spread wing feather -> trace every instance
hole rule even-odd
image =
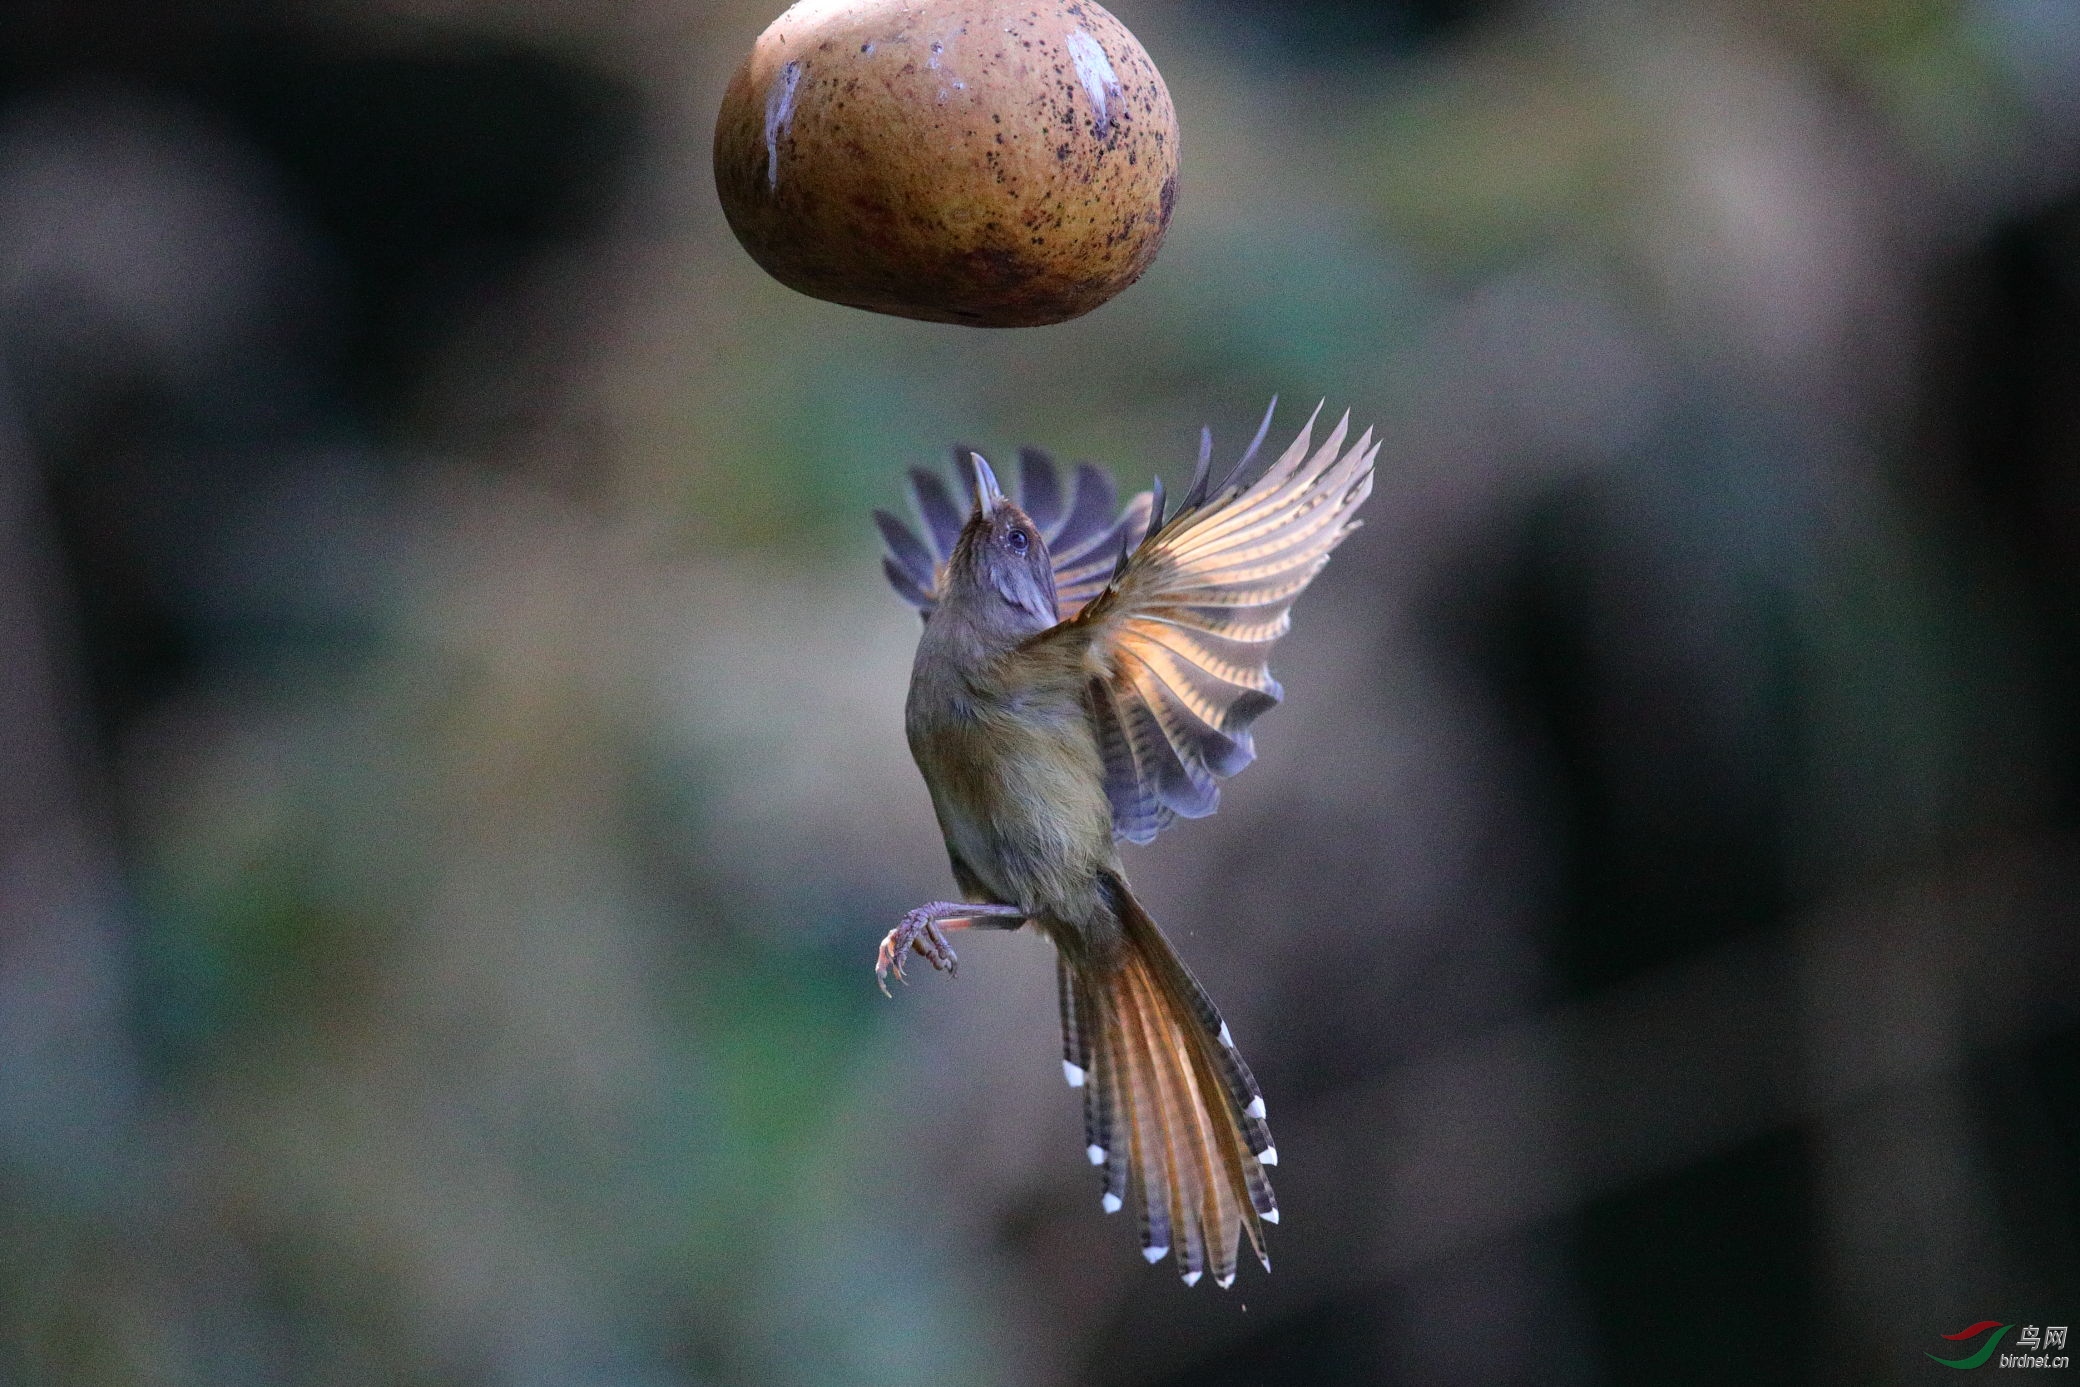
[[[965,518],[965,508],[958,504],[942,477],[921,469],[912,469],[909,473],[915,505],[938,560],[942,562],[951,554]],[[955,451],[957,458],[965,454],[958,447]]]
[[[1146,528],[1152,500],[1150,493],[1140,493],[1129,500],[1115,522],[1100,529],[1079,548],[1064,557],[1052,550],[1059,606],[1065,618],[1073,617],[1104,588],[1113,575],[1118,555],[1124,542]]]
[[[1370,493],[1377,448],[1370,429],[1346,450],[1347,413],[1317,449],[1312,446],[1313,418],[1283,454],[1251,482],[1242,479],[1251,455],[1219,489],[1209,487],[1204,447],[1196,480],[1176,512],[1164,520],[1158,490],[1147,532],[1130,553],[1116,555],[1116,574],[1063,626],[1085,632],[1103,675],[1092,695],[1118,837],[1146,842],[1176,817],[1202,817],[1217,809],[1220,780],[1236,774],[1255,757],[1249,725],[1283,696],[1266,665],[1269,648],[1288,629],[1291,605],[1357,523],[1351,515]]]
[[[1058,475],[1051,456],[1039,448],[1027,447],[1020,450],[1020,477],[1018,503],[1044,536],[1057,531],[1059,522],[1066,518]]]
[[[1177,817],[1156,794],[1157,777],[1153,767],[1145,769],[1127,733],[1125,718],[1118,707],[1110,683],[1094,679],[1090,687],[1090,704],[1105,775],[1105,783],[1116,836],[1138,843],[1150,841]]]

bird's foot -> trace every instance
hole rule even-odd
[[[889,976],[908,984],[902,966],[907,954],[914,951],[937,969],[957,976],[958,958],[946,937],[945,930],[966,928],[978,917],[1023,917],[1024,912],[1014,907],[952,902],[933,902],[907,912],[898,926],[887,934],[879,946],[875,970],[877,982],[884,994],[892,996],[888,983]]]
[[[892,997],[887,979],[892,975],[899,982],[907,983],[903,968],[904,957],[913,950],[926,959],[935,969],[957,975],[958,959],[929,905],[907,912],[899,925],[885,936],[879,948],[875,972],[881,990]]]

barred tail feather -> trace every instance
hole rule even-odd
[[[1268,1270],[1261,1224],[1279,1219],[1265,1167],[1278,1159],[1263,1114],[1263,1101],[1219,1014],[1157,927],[1120,882],[1112,885],[1126,945],[1114,958],[1086,963],[1063,958],[1061,986],[1065,1062],[1084,1078],[1087,1154],[1104,1172],[1104,1204],[1109,1212],[1133,1204],[1140,1223],[1143,1251],[1151,1263],[1171,1254],[1188,1285],[1209,1271],[1222,1287],[1232,1283],[1243,1236]]]

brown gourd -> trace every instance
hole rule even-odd
[[[1162,78],[1138,40],[1106,10],[1086,0],[803,0],[762,33],[729,85],[718,117],[713,151],[717,189],[730,226],[754,259],[780,282],[814,297],[883,313],[974,326],[1037,326],[1086,314],[1134,282],[1154,260],[1177,196],[1178,134],[1174,109]]]

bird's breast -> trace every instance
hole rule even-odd
[[[1089,881],[1112,857],[1111,819],[1097,746],[1080,699],[1055,696],[998,697],[970,688],[937,691],[914,684],[907,719],[910,747],[930,790],[947,846],[1000,899],[1040,911],[1065,911],[1089,894]]]

